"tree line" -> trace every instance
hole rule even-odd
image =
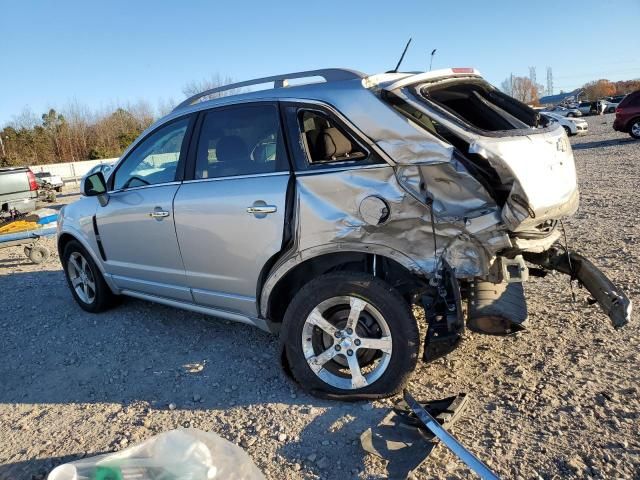
[[[52,108],[38,116],[28,109],[24,111],[0,131],[0,166],[16,166],[55,163],[90,159],[110,158],[119,156],[128,145],[145,129],[154,121],[155,113],[144,101],[133,105],[118,106],[103,113],[92,112],[87,108],[75,103],[69,105],[61,111]]]
[[[60,111],[52,108],[38,116],[27,108],[0,131],[0,166],[21,166],[118,157],[157,117],[167,114],[176,103],[171,100],[160,103],[155,110],[146,102],[116,106],[101,112],[94,111],[74,101]],[[587,82],[583,87],[587,99],[596,100],[603,97],[624,94],[640,89],[640,80],[611,82],[605,79]],[[525,103],[536,105],[544,86],[534,84],[529,77],[508,77],[500,86],[504,92]],[[184,86],[183,93],[187,96],[213,88],[232,83],[234,79],[217,74],[199,81],[192,81]],[[238,93],[244,90],[236,89],[208,96],[209,98]]]
[[[581,87],[585,94],[580,98],[583,100],[594,101],[609,96],[622,95],[627,94],[640,89],[640,79],[636,80],[619,81],[613,82],[606,79],[599,79],[585,84]],[[511,96],[524,103],[532,105],[539,105],[539,98],[543,96],[544,89],[543,85],[535,84],[529,77],[519,76],[513,76],[504,80],[501,85],[501,90]]]

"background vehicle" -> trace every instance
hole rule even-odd
[[[578,118],[569,118],[549,112],[540,112],[544,117],[549,118],[551,122],[556,122],[560,124],[565,130],[568,136],[571,136],[579,134],[586,134],[588,131],[588,123],[584,119]]]
[[[58,225],[58,249],[70,291],[81,308],[94,313],[108,308],[117,293],[250,324],[281,335],[281,357],[304,388],[321,395],[355,399],[384,397],[400,390],[415,367],[422,342],[425,361],[441,357],[458,346],[466,326],[483,333],[507,334],[522,327],[527,317],[523,282],[528,271],[525,260],[544,268],[576,275],[618,327],[626,323],[631,312],[631,302],[585,258],[552,246],[561,236],[555,224],[578,209],[578,188],[572,151],[562,128],[486,82],[474,68],[451,68],[419,74],[387,73],[371,76],[345,69],[318,70],[258,79],[208,90],[188,99],[142,134],[123,155],[106,180],[101,172],[87,176],[81,187],[83,198],[62,208]],[[211,94],[269,82],[274,88],[200,101]],[[422,305],[429,325],[423,343],[410,305]],[[319,77],[326,81],[281,88],[291,80]]]
[[[604,101],[607,101],[607,104],[605,112],[608,113],[614,113],[620,102],[624,99],[625,95],[620,95],[616,96],[610,97],[605,97]]]
[[[623,99],[615,110],[616,116],[613,125],[614,130],[629,133],[634,139],[640,139],[640,90],[629,94]]]
[[[35,175],[36,181],[39,187],[43,186],[45,182],[48,183],[51,188],[58,192],[61,192],[64,185],[64,183],[61,177],[57,175],[53,175],[49,172],[38,172],[33,175]]]
[[[582,111],[577,108],[568,108],[560,106],[556,106],[548,109],[546,111],[562,116],[567,117],[577,117],[582,116]]]
[[[37,183],[34,175],[29,168],[23,167],[10,167],[6,168],[0,168],[0,216],[7,216],[16,213],[27,213],[35,210],[37,197]]]
[[[580,102],[576,108],[584,115],[589,115],[594,114],[596,110],[596,106],[595,102],[590,102],[586,101],[584,102]]]
[[[85,177],[89,175],[91,175],[98,172],[102,172],[105,178],[108,177],[108,173],[110,172],[113,167],[113,165],[108,163],[103,163],[95,166],[90,169],[84,176]]]

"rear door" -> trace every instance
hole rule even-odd
[[[113,175],[109,179],[109,203],[105,206],[97,206],[96,223],[103,249],[105,269],[118,287],[127,290],[182,301],[192,301],[176,236],[173,212],[173,201],[180,184],[192,118],[187,116],[168,123],[157,129],[136,145],[132,151],[119,163]]]
[[[256,298],[257,285],[263,268],[282,248],[287,190],[290,169],[281,128],[278,104],[271,102],[259,102],[212,109],[201,113],[191,149],[189,175],[177,193],[174,204],[176,229],[188,281],[195,302],[201,305],[257,317]]]

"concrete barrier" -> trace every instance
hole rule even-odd
[[[28,166],[34,173],[43,172],[48,172],[54,175],[60,176],[65,183],[76,182],[92,168],[97,165],[105,163],[114,164],[119,158],[112,158],[108,159],[89,160],[74,162],[59,163],[40,165]]]

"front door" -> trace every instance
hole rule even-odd
[[[271,103],[258,103],[219,108],[202,113],[199,141],[195,149],[194,170],[180,188],[175,198],[174,209],[177,234],[189,283],[195,302],[202,305],[256,317],[256,291],[259,277],[266,264],[282,247],[289,165],[281,131],[277,104]]]
[[[106,260],[105,269],[119,288],[161,297],[185,301],[192,301],[176,236],[173,209],[173,202],[179,187],[181,155],[187,142],[187,134],[190,118],[179,119],[157,129],[139,143],[116,168],[109,180],[110,191],[108,205],[97,208],[96,221]]]

